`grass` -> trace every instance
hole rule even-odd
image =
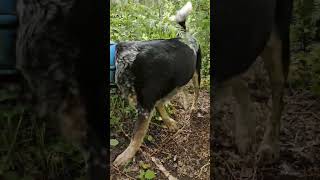
[[[0,179],[9,180],[20,180],[55,179],[70,176],[84,177],[85,172],[84,165],[84,159],[78,148],[65,142],[62,137],[56,136],[52,136],[52,132],[48,128],[45,122],[37,121],[32,113],[30,106],[18,101],[17,91],[13,92],[7,88],[2,88],[0,94],[1,103],[0,108],[0,146]]]

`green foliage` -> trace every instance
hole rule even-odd
[[[110,39],[117,42],[120,41],[144,40],[175,38],[177,34],[177,25],[169,20],[170,16],[175,14],[177,10],[181,8],[187,1],[178,1],[166,0],[156,1],[159,3],[147,4],[135,3],[136,1],[131,0],[126,3],[112,4],[110,14]],[[210,50],[210,7],[209,0],[203,0],[197,1],[193,0],[193,11],[189,17],[187,22],[187,26],[190,32],[193,33],[200,43],[203,55],[203,66],[202,71],[204,82],[207,86],[209,84]]]
[[[320,0],[295,0],[294,2],[293,21],[291,27],[291,45],[292,53],[291,55],[292,65],[290,70],[289,81],[292,87],[308,89],[312,90],[316,94],[320,95]]]
[[[291,81],[291,86],[296,87],[301,87],[312,90],[314,94],[320,95],[320,43],[317,44],[309,45],[306,51],[300,51],[294,54],[293,58],[292,59],[294,63],[291,68],[291,73],[289,77],[290,83]]]
[[[139,173],[138,179],[145,180],[150,180],[156,178],[156,175],[154,171],[147,169],[149,170],[145,170],[141,169],[140,171],[140,175]]]
[[[147,139],[149,142],[154,142],[156,140],[150,135],[149,136],[148,134]]]
[[[128,102],[121,98],[120,93],[118,92],[110,92],[110,109],[112,109],[110,112],[110,124],[111,128],[118,131],[119,130],[123,127],[122,126],[121,120],[131,119],[136,116],[136,112],[134,108],[130,106],[129,106]]]
[[[294,3],[293,17],[293,21],[291,31],[291,39],[295,49],[299,49],[306,50],[306,49],[313,41],[317,39],[319,40],[320,38],[320,0],[295,0]]]
[[[171,25],[168,18],[170,14],[163,14],[163,18],[159,19],[159,13],[154,13],[160,10],[137,3],[130,2],[126,4],[115,5],[111,7],[110,16],[110,30],[111,40],[118,41],[143,40],[155,39],[164,38],[170,38],[175,37],[175,27]],[[166,2],[164,6],[168,5]]]
[[[46,123],[38,121],[29,113],[31,109],[29,107],[20,105],[9,108],[0,107],[0,120],[1,124],[0,133],[0,177],[2,176],[6,179],[21,179],[26,180],[31,179],[35,179],[35,177],[46,177],[50,179],[59,179],[64,176],[66,172],[75,171],[79,174],[84,175],[85,171],[80,168],[84,166],[84,158],[79,149],[65,142],[60,138],[50,136],[50,132],[46,126]],[[72,164],[72,168],[70,167],[70,163]]]
[[[114,147],[118,145],[119,143],[120,142],[116,139],[110,139],[110,146]]]

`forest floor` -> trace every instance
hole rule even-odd
[[[225,104],[212,121],[216,130],[212,148],[215,161],[212,171],[217,176],[216,180],[234,180],[238,179],[249,180],[271,180],[320,179],[320,97],[313,95],[310,91],[302,89],[287,88],[284,99],[285,105],[281,122],[280,145],[280,159],[276,164],[259,167],[254,164],[248,164],[238,155],[230,129],[233,123],[233,114],[231,108],[232,103]],[[189,109],[184,110],[181,102],[181,96],[177,95],[171,102],[171,117],[178,121],[180,128],[177,132],[170,132],[163,126],[163,122],[154,117],[148,132],[148,138],[132,162],[123,169],[111,168],[111,176],[112,180],[123,179],[136,179],[148,169],[156,173],[155,179],[167,179],[168,174],[179,179],[209,179],[210,169],[209,159],[210,155],[209,143],[210,127],[210,96],[208,90],[203,89],[200,94],[197,111],[192,113]],[[41,179],[45,176],[51,179],[76,175],[81,176],[85,173],[83,157],[75,148],[67,146],[58,139],[54,140],[43,138],[49,136],[41,124],[33,119],[26,104],[20,102],[17,97],[19,92],[17,88],[1,85],[0,90],[0,117],[1,121],[0,156],[0,171],[9,179],[28,179]],[[271,91],[266,80],[266,74],[262,72],[259,62],[256,67],[244,77],[248,80],[253,102],[256,108],[258,121],[256,129],[257,141],[253,148],[258,149],[264,129],[263,123],[270,114],[270,104],[269,95]],[[121,131],[111,132],[111,138],[117,138],[120,143],[111,149],[111,161],[127,147],[134,123],[133,119],[125,119]],[[188,102],[192,102],[193,96],[190,92]],[[253,72],[256,76],[250,76]],[[254,152],[250,155],[254,157]]]
[[[184,110],[180,94],[176,95],[171,102],[171,107],[174,113],[171,113],[171,117],[177,121],[180,129],[175,132],[169,132],[167,128],[163,127],[163,122],[153,118],[147,135],[153,137],[151,142],[146,140],[141,149],[135,156],[133,161],[123,169],[119,169],[115,167],[111,167],[111,179],[113,180],[136,179],[148,169],[156,173],[155,179],[168,179],[168,177],[187,180],[190,179],[208,180],[210,175],[209,171],[210,167],[209,161],[210,155],[209,137],[210,127],[210,96],[207,90],[201,90],[199,99],[198,100],[198,109],[195,113],[190,111],[191,103],[194,96],[190,93],[187,98],[190,105],[187,110]],[[120,133],[115,132],[111,132],[111,138],[117,138],[121,144],[121,145],[111,149],[111,162],[128,146],[134,123],[133,119],[128,119],[124,121],[124,126]]]
[[[32,105],[30,101],[29,93],[25,94],[23,92],[21,84],[14,81],[13,82],[3,83],[0,84],[0,179],[7,180],[41,180],[45,179],[49,180],[64,179],[71,179],[80,180],[85,177],[85,163],[84,158],[78,147],[72,145],[54,132],[53,127],[49,126],[50,122],[37,119],[35,117],[34,111],[32,111]],[[50,124],[57,124],[54,122]]]
[[[316,179],[320,179],[320,96],[317,97],[307,90],[296,89],[288,88],[285,94],[284,100],[285,106],[281,122],[280,143],[280,160],[275,164],[267,166],[257,166],[254,162],[250,165],[239,156],[234,145],[234,139],[230,130],[232,126],[234,117],[231,108],[234,101],[232,100],[225,104],[221,111],[217,112],[214,123],[215,127],[215,135],[213,151],[213,155],[215,160],[214,165],[214,171],[216,179],[233,180],[241,179],[244,180],[275,180]],[[251,98],[256,108],[257,121],[256,134],[256,142],[254,146],[254,151],[250,155],[252,160],[262,138],[266,118],[270,116],[270,103],[269,96],[271,92],[268,84],[265,79],[266,74],[263,70],[262,63],[257,62],[252,71],[243,76],[249,83]]]
[[[0,85],[0,175],[0,179],[32,179],[36,180],[45,179],[67,179],[72,177],[72,179],[83,179],[85,174],[85,163],[83,157],[78,148],[71,145],[67,142],[64,142],[62,137],[53,135],[47,127],[46,122],[36,120],[31,110],[31,106],[26,99],[20,97],[21,88],[18,84],[14,83]],[[209,105],[210,98],[208,90],[201,89],[200,96],[198,102],[198,109],[195,113],[190,111],[190,107],[186,110],[183,109],[181,96],[177,95],[171,102],[170,109],[171,117],[178,121],[180,129],[176,132],[170,132],[163,127],[163,122],[154,118],[147,135],[154,139],[146,140],[140,152],[135,156],[134,161],[125,168],[121,170],[114,168],[111,169],[111,179],[138,179],[141,171],[146,169],[151,170],[156,173],[155,179],[167,179],[165,173],[169,174],[173,177],[180,179],[209,179],[209,139],[210,103]],[[134,124],[133,119],[123,119],[123,129],[119,132],[111,132],[111,137],[119,139],[119,145],[111,149],[111,161],[125,149],[129,142],[130,137]],[[190,92],[188,99],[190,106],[194,95]]]

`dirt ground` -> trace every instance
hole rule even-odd
[[[149,169],[156,173],[155,179],[170,179],[174,178],[187,180],[192,179],[206,180],[210,179],[209,174],[210,174],[209,170],[210,166],[209,161],[210,154],[209,145],[210,113],[210,96],[205,90],[201,90],[198,102],[198,110],[192,113],[189,106],[187,110],[183,110],[182,99],[178,94],[171,102],[173,108],[175,113],[171,113],[171,117],[179,123],[179,130],[175,132],[170,132],[165,128],[163,126],[163,122],[158,120],[153,119],[148,132],[154,139],[152,142],[146,141],[141,149],[136,155],[132,162],[124,168],[120,169],[113,167],[111,169],[111,180],[137,179],[137,178],[142,168],[141,163],[142,162],[151,166]],[[111,138],[115,138],[119,140],[120,144],[114,148],[111,149],[111,162],[127,147],[134,124],[134,120],[126,120],[122,132],[120,133],[111,132]],[[193,94],[188,94],[188,102],[192,102]]]
[[[246,161],[241,157],[237,153],[232,134],[231,129],[233,122],[233,114],[231,110],[232,100],[223,106],[222,110],[214,114],[215,118],[214,122],[215,128],[213,143],[214,169],[213,172],[217,180],[234,180],[238,179],[249,180],[275,180],[316,179],[320,179],[320,97],[313,96],[311,92],[305,90],[301,90],[288,88],[284,99],[285,105],[281,122],[280,143],[280,160],[275,164],[267,166],[259,166],[255,165],[254,161]],[[251,90],[252,99],[255,105],[258,119],[256,130],[257,140],[252,153],[249,158],[253,159],[254,154],[257,149],[262,137],[264,128],[264,122],[270,115],[270,102],[269,98],[270,90],[268,84],[265,79],[266,75],[263,71],[262,63],[258,62],[244,77],[249,81],[249,86]]]

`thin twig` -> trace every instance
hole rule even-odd
[[[320,120],[319,116],[318,116],[313,112],[310,113],[317,119]]]
[[[257,166],[254,166],[254,171],[252,176],[252,180],[256,180],[257,171],[257,167],[256,169]]]
[[[21,115],[19,119],[17,127],[14,135],[13,140],[10,146],[6,156],[3,162],[3,164],[4,166],[7,162],[16,143],[17,138],[20,126],[23,119],[24,112],[24,108],[21,113]],[[3,167],[4,169],[3,165],[0,169],[0,175],[3,171]]]
[[[210,162],[206,163],[208,164],[203,165],[200,169],[200,171],[198,175],[197,174],[197,178],[200,177],[203,171],[203,169],[209,165],[210,165]]]
[[[233,179],[234,180],[236,180],[237,179],[233,173],[232,170],[228,164],[223,158],[219,157],[223,162],[223,163],[227,168]]]
[[[164,140],[163,140],[157,150],[152,153],[151,155],[153,156],[157,154],[158,152],[162,150],[162,148],[175,138],[177,134],[178,134],[184,129],[185,125],[177,131],[173,136],[169,136]]]
[[[172,176],[168,170],[167,171],[165,167],[164,167],[159,159],[145,152],[142,153],[146,156],[150,156],[149,157],[152,161],[158,168],[158,170],[159,170],[170,180],[179,180],[176,177]]]
[[[123,175],[130,179],[134,180],[136,179],[123,172],[119,170],[116,166],[112,165],[115,170],[122,175]]]
[[[121,126],[119,127],[121,131],[125,136],[127,138],[130,140],[130,139],[129,135],[125,132],[123,128]]]

